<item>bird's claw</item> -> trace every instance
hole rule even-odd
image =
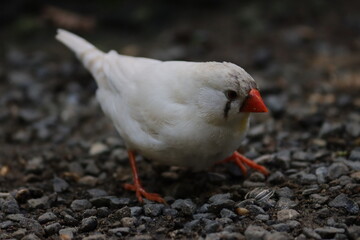
[[[260,165],[249,159],[237,152],[234,152],[231,156],[227,158],[220,162],[233,162],[240,168],[244,175],[248,174],[247,173],[247,168],[244,166],[246,165],[249,167],[254,169],[260,172],[266,176],[270,173],[265,167]]]
[[[124,184],[124,188],[127,190],[135,191],[136,193],[137,199],[138,197],[139,202],[143,203],[143,197],[149,200],[154,201],[161,203],[166,203],[165,201],[159,194],[155,193],[148,193],[141,185],[135,184]]]

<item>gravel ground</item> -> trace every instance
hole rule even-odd
[[[311,14],[318,14],[307,22],[308,16],[297,13],[262,19],[253,4],[238,9],[240,15],[228,14],[231,7],[222,6],[220,11],[205,9],[205,14],[190,13],[191,17],[171,21],[171,28],[162,26],[153,29],[157,34],[145,30],[132,32],[109,29],[101,31],[102,25],[86,36],[105,49],[115,48],[122,52],[163,59],[207,60],[232,61],[244,67],[259,83],[265,101],[272,113],[253,116],[251,127],[240,151],[268,168],[272,172],[267,178],[254,171],[245,176],[232,164],[215,166],[207,172],[192,172],[176,167],[157,166],[139,156],[138,163],[141,177],[147,190],[159,193],[167,199],[167,205],[147,201],[143,204],[137,203],[134,193],[123,190],[121,184],[131,181],[131,172],[123,142],[101,111],[94,96],[96,86],[90,76],[67,50],[54,40],[55,28],[47,25],[30,34],[24,30],[16,34],[7,28],[0,31],[6,42],[0,67],[0,239],[180,239],[191,238],[214,239],[360,239],[360,69],[360,23],[355,8],[339,5],[340,13],[315,9]]]

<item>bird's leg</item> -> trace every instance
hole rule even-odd
[[[128,155],[133,175],[134,184],[125,184],[123,185],[126,190],[136,191],[135,192],[139,202],[143,202],[143,197],[149,200],[158,202],[165,203],[165,201],[159,194],[153,193],[148,193],[142,186],[139,178],[135,160],[135,155],[133,151],[128,151]]]
[[[245,165],[258,171],[264,174],[264,175],[268,175],[270,172],[264,167],[247,158],[236,151],[231,155],[231,156],[225,159],[220,162],[221,163],[233,162],[240,168],[244,175],[246,175],[247,171]]]

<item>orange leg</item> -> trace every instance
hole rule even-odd
[[[138,199],[142,204],[143,200],[143,197],[149,200],[158,202],[163,203],[165,203],[165,201],[159,194],[153,193],[148,193],[141,185],[137,170],[135,159],[135,155],[133,151],[128,151],[128,153],[130,164],[132,169],[134,184],[125,184],[123,185],[126,190],[128,190],[135,191]]]
[[[221,163],[233,162],[240,168],[244,175],[246,175],[247,171],[245,165],[258,171],[264,174],[264,175],[268,175],[270,172],[264,167],[247,158],[236,151],[231,155],[231,156],[225,159],[220,162]]]

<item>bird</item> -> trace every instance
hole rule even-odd
[[[196,171],[205,170],[219,162],[235,162],[245,174],[248,166],[268,176],[269,171],[263,166],[256,163],[237,152],[249,126],[249,119],[250,113],[268,112],[255,80],[242,68],[232,63],[222,62],[162,61],[148,58],[127,56],[112,50],[106,53],[100,50],[84,39],[66,30],[58,29],[56,39],[73,51],[84,66],[93,76],[97,84],[96,97],[104,113],[111,121],[125,143],[133,176],[133,184],[124,184],[124,188],[135,192],[139,202],[143,202],[144,198],[153,201],[164,203],[165,201],[158,193],[147,193],[140,180],[135,159],[137,153],[152,161],[165,165],[185,167]]]

